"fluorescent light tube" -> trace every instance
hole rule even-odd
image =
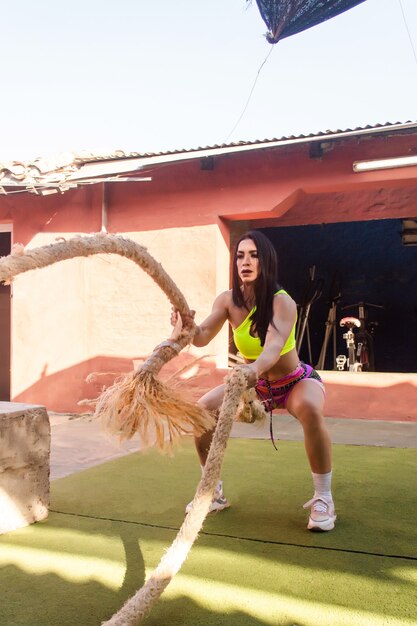
[[[412,166],[417,166],[417,155],[412,156],[398,157],[384,159],[364,161],[358,161],[353,163],[353,171],[358,172],[370,171],[374,170],[398,168]]]

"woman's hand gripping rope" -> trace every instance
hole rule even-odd
[[[173,306],[171,310],[170,322],[173,327],[169,340],[177,342],[182,333],[183,333],[184,327],[194,327],[194,334],[198,331],[198,327],[196,327],[194,322],[195,312],[194,310],[190,310],[190,314],[187,316],[184,315],[184,321],[178,309]]]

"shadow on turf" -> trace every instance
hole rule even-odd
[[[76,623],[82,626],[98,626],[101,622],[110,618],[145,582],[145,565],[140,545],[141,528],[134,532],[134,524],[124,528],[121,524],[116,534],[120,537],[125,552],[126,568],[123,583],[117,592],[96,581],[74,583],[54,573],[40,574],[26,572],[13,564],[0,568],[0,586],[2,590],[2,601],[0,605],[0,623],[9,626],[72,626]],[[186,623],[204,626],[223,624],[229,626],[264,626],[263,622],[243,612],[238,612],[223,614],[220,610],[214,613],[205,609],[195,602],[184,596],[173,600],[166,600],[162,597],[149,614],[146,623],[150,626],[156,625],[173,626]],[[3,540],[8,538],[4,535]]]
[[[115,612],[145,583],[145,567],[142,543],[148,533],[161,534],[168,548],[174,535],[174,530],[146,529],[141,525],[130,522],[119,522],[58,514],[54,514],[38,527],[53,528],[81,529],[87,537],[86,549],[76,545],[61,545],[58,538],[44,536],[43,543],[30,532],[19,531],[3,537],[1,543],[23,547],[26,545],[57,552],[105,557],[94,545],[94,536],[119,538],[124,549],[125,573],[121,587],[115,591],[96,581],[76,582],[67,580],[55,573],[41,574],[30,574],[13,565],[9,565],[0,570],[0,587],[3,591],[0,606],[0,623],[9,626],[69,626],[78,623],[82,626],[97,626]],[[363,554],[353,554],[337,550],[326,551],[316,546],[300,546],[251,541],[202,533],[185,566],[187,574],[193,576],[202,598],[204,597],[204,581],[200,580],[202,564],[198,551],[199,546],[213,552],[204,575],[219,583],[230,584],[234,581],[233,564],[222,570],[217,569],[217,550],[225,551],[232,555],[238,550],[241,555],[275,562],[287,576],[284,580],[272,579],[269,584],[256,578],[245,578],[249,589],[268,591],[272,594],[280,591],[292,599],[348,607],[350,612],[356,610],[380,616],[384,613],[400,618],[409,616],[409,601],[398,603],[398,597],[409,598],[412,593],[412,582],[395,578],[395,568],[412,568],[412,562]],[[225,626],[260,626],[265,623],[240,611],[224,614],[219,604],[218,611],[209,611],[186,596],[170,599],[162,597],[145,622],[146,626],[174,626],[178,624],[198,626],[221,624]],[[319,574],[338,573],[354,579],[354,584],[337,592],[337,584],[330,598],[327,585]],[[306,586],[306,578],[288,577],[293,571],[315,573]],[[215,530],[217,516],[207,521],[206,529]],[[122,562],[123,552],[117,557]],[[279,626],[288,626],[284,620]],[[147,561],[151,560],[145,550]]]
[[[54,574],[30,575],[13,566],[0,569],[0,577],[2,590],[2,601],[0,609],[0,623],[9,626],[72,626],[76,624],[83,626],[99,626],[102,621],[109,619],[136,590],[141,586],[141,582],[134,583],[136,577],[140,578],[140,572],[127,576],[121,589],[115,593],[95,581],[82,584],[71,583]],[[193,624],[193,626],[264,626],[265,622],[259,620],[242,612],[238,612],[223,614],[219,611],[214,613],[205,609],[185,596],[172,600],[160,600],[144,622],[149,626],[172,626],[183,624]],[[8,580],[13,580],[13,588],[6,584]],[[22,599],[26,593],[26,602]],[[288,626],[286,621],[282,626]]]
[[[116,593],[97,583],[74,584],[52,574],[34,576],[26,574],[14,567],[0,569],[0,579],[6,580],[12,578],[14,582],[14,590],[8,589],[2,592],[2,601],[0,609],[0,623],[9,626],[73,626],[77,623],[81,626],[98,626],[104,621],[108,619],[121,607],[123,603],[136,589],[131,589],[129,593],[120,591]],[[185,596],[174,600],[160,600],[144,622],[148,626],[172,626],[188,624],[207,626],[264,626],[265,622],[256,619],[242,612],[223,614],[219,611],[214,613],[205,609]],[[21,601],[23,588],[30,597],[27,603]],[[2,583],[2,590],[6,589]]]
[[[78,583],[69,581],[54,573],[42,574],[28,573],[13,565],[0,568],[0,587],[3,591],[0,607],[0,624],[10,626],[69,626],[76,623],[82,626],[96,626],[109,617],[138,589],[143,586],[145,579],[145,566],[141,550],[139,546],[140,530],[127,532],[121,527],[118,533],[123,544],[126,562],[126,569],[122,586],[116,592],[96,581],[82,582]],[[8,539],[5,534],[2,539]]]
[[[125,577],[119,590],[115,591],[96,581],[78,582],[69,581],[54,573],[40,574],[27,573],[12,564],[0,569],[0,587],[2,591],[2,601],[0,605],[0,623],[9,626],[71,626],[75,623],[85,626],[97,626],[112,615],[145,583],[145,565],[141,545],[143,529],[133,524],[110,524],[106,530],[102,529],[102,535],[120,537],[125,555]],[[199,539],[197,546],[217,550],[219,541],[228,550],[239,547],[240,553],[275,560],[283,566],[289,565],[298,569],[308,568],[320,572],[339,570],[354,575],[360,587],[370,576],[374,581],[375,589],[384,583],[383,595],[396,596],[401,589],[401,594],[409,595],[412,586],[404,581],[399,584],[390,575],[390,568],[395,564],[384,559],[366,565],[367,556],[352,559],[352,555],[295,549],[287,546],[264,546],[260,555],[255,544],[240,541],[226,547],[221,539],[204,536]],[[242,611],[224,613],[220,603],[215,611],[208,610],[186,596],[170,599],[162,596],[145,621],[146,626],[171,626],[191,624],[195,626],[264,626],[264,622]],[[328,590],[318,575],[306,588],[300,588],[300,581],[294,580],[289,588],[289,580],[285,581],[285,593],[289,598],[312,601],[318,604],[334,602],[336,607],[347,602],[346,596],[329,598]],[[371,611],[380,616],[384,613],[407,617],[410,607],[391,611],[393,596],[383,609],[374,603],[369,607],[369,594],[365,597],[354,587],[349,595],[349,610]],[[201,562],[187,562],[188,574],[194,577],[204,599],[204,581],[197,580],[201,574]],[[220,583],[231,584],[227,574],[212,570],[215,580]],[[263,584],[263,589],[272,593],[277,592],[281,585],[278,580],[272,586]],[[295,624],[284,619],[278,626],[287,626]],[[253,588],[259,588],[257,580],[253,580]],[[303,626],[302,622],[297,622],[297,626]],[[391,593],[387,590],[394,585]],[[90,531],[92,539],[95,533]],[[18,541],[17,545],[26,543]]]
[[[188,625],[197,626],[265,626],[271,622],[265,622],[254,617],[242,611],[222,613],[220,605],[216,611],[207,610],[185,596],[181,596],[173,600],[164,600],[163,597],[151,612],[144,622],[144,626],[184,626]],[[280,621],[276,626],[304,626],[301,622],[288,621],[286,618],[285,621]]]

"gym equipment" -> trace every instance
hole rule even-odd
[[[330,307],[327,319],[325,325],[325,333],[319,358],[315,369],[324,370],[325,362],[330,337],[332,337],[333,351],[333,369],[340,369],[338,362],[337,364],[336,349],[336,321],[337,307],[340,301],[341,297],[340,280],[339,276],[336,274],[334,275],[330,291]]]
[[[343,318],[340,322],[341,327],[348,327],[347,335],[351,332],[353,336],[353,344],[356,350],[355,356],[350,354],[349,349],[352,350],[352,346],[347,345],[348,349],[349,370],[354,363],[360,364],[352,371],[375,371],[374,338],[375,332],[378,325],[377,321],[368,322],[368,307],[379,309],[384,309],[384,306],[376,304],[360,301],[360,302],[342,307],[342,311],[358,307],[358,318],[350,317]],[[349,332],[349,325],[348,320],[356,320]],[[349,339],[343,335],[347,342],[352,340],[349,334]],[[353,334],[353,326],[359,329]]]
[[[321,297],[322,293],[323,283],[323,278],[315,279],[315,273],[316,267],[315,265],[309,268],[309,279],[299,309],[298,318],[295,336],[297,353],[299,352],[302,345],[305,333],[307,332],[307,343],[308,347],[309,363],[312,363],[312,357],[310,333],[309,329],[308,320],[312,304]]]
[[[354,328],[360,328],[361,324],[360,320],[354,317],[346,317],[341,319],[340,324],[341,328],[347,328],[347,332],[343,333],[343,337],[346,341],[348,356],[346,362],[346,356],[342,366],[342,359],[337,356],[339,368],[337,369],[343,370],[346,363],[349,371],[353,371],[355,372],[362,371],[362,364],[360,359],[362,347],[361,343],[356,344],[355,339],[355,335],[353,331]]]

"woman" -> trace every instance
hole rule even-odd
[[[308,525],[309,530],[327,531],[333,529],[336,517],[331,490],[331,441],[323,419],[324,388],[320,378],[313,368],[300,362],[295,346],[296,304],[288,294],[277,284],[277,256],[271,242],[259,231],[250,231],[241,237],[237,244],[233,264],[233,287],[216,298],[210,315],[198,326],[192,342],[197,347],[206,346],[218,333],[227,320],[232,326],[236,345],[250,370],[249,383],[254,386],[258,396],[268,411],[278,408],[284,408],[300,422],[303,428],[305,447],[313,478],[314,496],[303,508],[311,507]],[[199,400],[199,404],[211,411],[217,411],[222,403],[225,385],[221,385],[208,392]],[[214,431],[208,431],[195,439],[196,448],[203,468],[206,462]],[[222,481],[220,481],[209,512],[216,512],[228,507],[229,503],[224,496]],[[175,326],[172,337],[176,337],[182,325],[179,315],[174,310],[170,322]]]

